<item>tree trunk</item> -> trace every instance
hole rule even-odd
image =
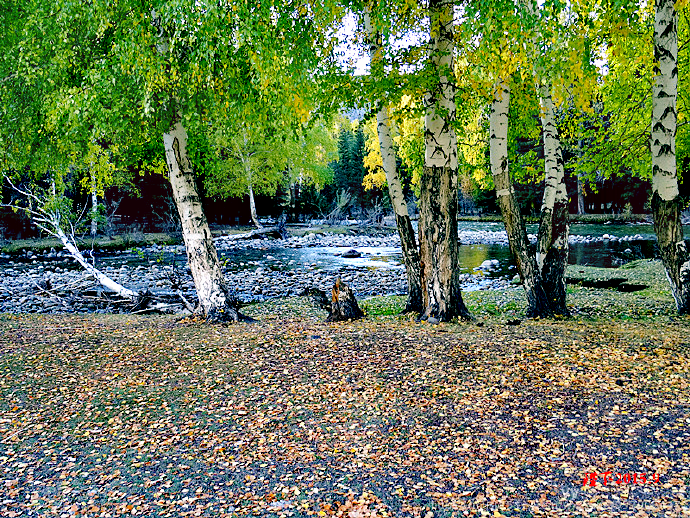
[[[569,224],[568,201],[565,178],[562,150],[556,123],[555,110],[551,94],[551,83],[543,69],[535,64],[533,71],[539,103],[544,145],[545,171],[545,186],[541,209],[537,248],[537,264],[545,293],[555,314],[565,316],[569,314],[566,303],[566,292],[565,275],[568,259],[568,242]],[[533,15],[538,15],[532,2],[528,0],[527,8]],[[542,44],[538,35],[533,40],[534,47],[539,48]]]
[[[388,110],[385,106],[380,106],[377,112],[377,132],[380,146],[383,168],[386,178],[390,198],[396,218],[397,227],[401,242],[402,253],[407,275],[408,296],[404,312],[422,313],[424,309],[420,273],[420,262],[419,251],[415,235],[397,168],[395,152],[390,130],[390,124]],[[381,65],[382,55],[382,46],[380,34],[372,25],[369,5],[364,13],[364,22],[369,48],[370,59],[372,68]]]
[[[421,319],[448,321],[455,317],[466,319],[472,318],[462,299],[457,254],[458,231],[457,226],[457,145],[455,133],[450,124],[455,116],[455,89],[450,79],[453,73],[453,5],[442,0],[429,0],[431,63],[438,76],[437,84],[425,95],[425,160],[420,185],[419,212],[420,269],[424,311]]]
[[[237,321],[246,319],[238,310],[238,302],[227,285],[219,263],[216,250],[197,190],[194,176],[186,148],[187,144],[187,135],[179,116],[170,130],[163,135],[167,163],[174,200],[180,216],[183,237],[186,248],[188,262],[196,288],[201,308],[209,321]]]
[[[254,195],[253,188],[251,184],[249,184],[248,189],[249,200],[250,206],[250,212],[252,221],[257,228],[258,229],[262,229],[263,225],[259,222],[256,210],[255,200]]]
[[[91,200],[92,204],[91,215],[90,234],[93,238],[97,236],[98,228],[98,197],[96,187],[95,174],[92,168],[90,172],[91,178]]]
[[[577,213],[580,215],[586,214],[586,210],[584,194],[584,183],[582,180],[582,175],[579,171],[577,174],[577,204],[578,208]]]
[[[201,310],[209,322],[251,320],[238,311],[239,303],[226,282],[219,263],[217,253],[197,189],[193,170],[186,150],[188,137],[182,122],[181,114],[177,112],[169,130],[163,134],[163,140],[170,181],[173,193],[173,198],[178,211],[190,270],[194,281]],[[169,51],[169,43],[165,35],[165,30],[157,13],[152,10],[152,23],[159,31],[156,47],[159,54],[164,55]],[[173,97],[170,102],[177,104],[177,100]]]
[[[657,0],[655,10],[654,41],[654,52],[656,63],[656,72],[653,88],[653,99],[651,146],[653,178],[652,191],[652,208],[659,249],[679,314],[690,314],[690,258],[684,238],[680,216],[683,206],[678,190],[675,142],[677,123],[677,99],[678,77],[677,59],[678,55],[677,15],[673,0]]]
[[[565,274],[568,260],[568,239],[569,227],[568,200],[566,188],[562,151],[555,118],[555,109],[551,96],[551,85],[546,81],[538,90],[541,110],[541,120],[543,132],[545,164],[545,187],[542,204],[538,237],[538,250],[537,261],[544,288],[554,312],[559,315],[567,315]]]
[[[511,251],[514,256],[527,299],[527,316],[531,318],[553,316],[553,311],[543,287],[533,249],[528,240],[526,229],[513,189],[508,167],[508,133],[510,97],[510,88],[506,82],[499,81],[495,88],[490,117],[490,155],[491,169],[495,186],[497,199],[505,226]]]
[[[139,293],[123,286],[106,275],[86,260],[81,252],[70,240],[56,223],[54,235],[59,238],[65,248],[76,261],[104,287],[120,296],[134,300],[139,296]]]
[[[408,295],[405,312],[413,312],[420,313],[424,310],[420,274],[420,256],[416,238],[409,214],[400,179],[397,170],[393,143],[390,133],[390,127],[387,109],[384,107],[377,112],[377,129],[383,162],[383,166],[387,181],[389,194],[396,218],[396,223],[401,242],[402,253],[407,275]]]
[[[298,191],[295,182],[291,182],[289,192],[290,199],[289,204],[289,210],[292,223],[297,221],[296,205],[297,203],[297,195]]]

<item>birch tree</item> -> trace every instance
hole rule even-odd
[[[406,269],[408,292],[405,312],[411,312],[422,313],[424,308],[421,286],[419,249],[409,213],[397,167],[394,143],[391,134],[391,126],[388,107],[383,103],[379,103],[376,112],[376,127],[383,172],[384,170],[389,195],[395,216],[397,229],[400,237],[403,259]],[[365,8],[364,15],[364,27],[369,49],[370,67],[372,74],[383,74],[383,46],[381,34],[372,21],[372,5],[368,4]]]
[[[20,198],[13,203],[0,206],[22,211],[28,215],[34,225],[47,234],[58,238],[65,249],[80,266],[107,290],[132,301],[136,300],[141,294],[117,282],[107,275],[93,264],[89,263],[82,253],[77,242],[74,221],[70,219],[71,211],[67,205],[69,201],[56,187],[54,178],[51,182],[51,188],[49,193],[36,194],[32,189],[16,185],[9,176],[4,175],[4,180]],[[61,191],[65,185],[61,185]]]
[[[237,310],[237,302],[223,275],[196,187],[196,181],[189,149],[192,142],[198,142],[209,127],[208,114],[201,106],[247,107],[256,95],[267,95],[278,86],[281,92],[290,88],[289,105],[302,106],[300,91],[308,77],[303,68],[312,48],[308,23],[295,16],[294,6],[275,2],[260,4],[233,3],[226,5],[195,2],[162,5],[160,12],[152,12],[156,32],[152,39],[156,46],[156,54],[145,58],[138,73],[146,82],[143,102],[145,111],[153,109],[152,101],[159,98],[166,160],[175,201],[180,215],[188,259],[203,312],[209,320],[240,320],[244,318]],[[199,135],[189,139],[188,133],[191,129]],[[144,31],[143,38],[149,37],[148,31]],[[136,41],[131,49],[138,50]],[[139,11],[145,20],[145,12]],[[138,56],[129,56],[136,61]]]
[[[544,192],[540,214],[540,221],[537,242],[537,262],[545,292],[555,313],[561,315],[569,315],[566,303],[565,271],[568,263],[568,242],[569,228],[568,197],[566,188],[563,155],[556,119],[556,109],[553,97],[553,85],[552,74],[546,67],[548,56],[538,50],[543,46],[548,47],[548,40],[540,29],[544,22],[540,8],[535,6],[528,0],[528,9],[535,20],[536,30],[533,37],[533,71],[537,94],[539,99],[544,151]]]
[[[238,321],[246,318],[238,312],[238,302],[222,272],[217,253],[197,188],[193,167],[187,150],[189,142],[187,130],[183,123],[182,106],[180,94],[172,85],[168,89],[167,108],[172,115],[168,128],[164,130],[162,137],[164,147],[169,180],[172,188],[173,198],[179,214],[188,263],[196,289],[199,302],[199,308],[209,321]],[[168,27],[159,13],[152,11],[151,23],[158,31],[155,44],[158,52],[163,60],[179,60],[180,56],[175,54],[172,47],[176,41],[171,41],[170,32],[174,31],[175,23]]]
[[[680,197],[677,178],[676,149],[678,77],[678,17],[673,0],[656,0],[654,22],[654,50],[655,72],[652,90],[651,148],[652,171],[652,207],[655,229],[658,239],[658,246],[679,314],[688,314],[690,310],[690,258],[685,241],[680,216],[685,204]]]
[[[468,14],[477,23],[471,26],[470,33],[479,32],[481,39],[473,52],[467,55],[468,75],[475,78],[474,84],[484,84],[492,93],[489,111],[489,147],[490,169],[498,203],[506,230],[511,251],[514,257],[527,300],[527,317],[538,317],[553,316],[554,310],[545,290],[534,246],[530,243],[515,191],[509,163],[509,117],[511,102],[511,83],[528,61],[524,50],[513,31],[515,27],[520,27],[519,6],[512,2],[488,1],[475,6]],[[478,61],[486,64],[479,75],[471,64]]]
[[[209,195],[225,198],[231,196],[248,196],[249,200],[251,220],[258,229],[262,228],[256,209],[255,193],[261,194],[274,195],[278,186],[283,180],[287,164],[286,150],[280,138],[275,139],[257,127],[251,127],[254,122],[244,121],[238,129],[216,134],[213,139],[215,158],[215,165],[212,173],[206,175],[205,180]]]
[[[527,300],[527,317],[553,316],[554,312],[543,286],[540,269],[527,236],[526,229],[515,195],[509,172],[508,155],[508,116],[510,101],[510,88],[507,82],[499,80],[494,89],[494,98],[491,105],[490,126],[490,155],[491,169],[498,202],[506,229],[511,250],[516,262]]]
[[[452,123],[456,111],[453,61],[454,45],[452,4],[443,0],[429,0],[428,8],[430,32],[430,53],[428,65],[430,75],[433,79],[425,96],[425,161],[420,183],[419,220],[420,262],[423,308],[422,319],[432,319],[438,321],[448,321],[456,317],[467,319],[472,318],[463,301],[461,291],[457,249],[458,243],[457,211],[458,167],[456,135]]]
[[[579,88],[578,96],[586,98],[587,90],[580,85],[574,86],[573,78],[587,79],[582,72],[583,62],[590,60],[586,52],[572,53],[563,42],[567,41],[580,49],[572,34],[562,27],[553,28],[560,17],[543,15],[533,4],[498,0],[488,0],[468,7],[468,17],[475,22],[468,24],[469,39],[476,39],[475,50],[466,56],[468,74],[474,84],[485,84],[492,92],[489,114],[489,143],[490,167],[499,206],[527,299],[527,315],[533,317],[567,315],[565,277],[568,255],[568,201],[562,152],[555,119],[554,82],[564,91],[572,92]],[[529,242],[511,176],[508,151],[509,133],[509,116],[512,97],[511,85],[533,80],[536,86],[544,147],[544,189],[538,239],[536,248]],[[470,65],[476,62],[484,63],[483,68],[478,71]],[[526,99],[518,99],[523,108]]]
[[[225,282],[196,187],[194,164],[189,156],[197,137],[209,124],[202,106],[222,98],[226,104],[243,105],[248,87],[268,92],[276,83],[293,89],[292,103],[299,104],[299,90],[309,77],[304,64],[319,47],[319,35],[309,31],[310,22],[297,16],[296,6],[289,2],[253,4],[185,1],[170,3],[124,1],[115,3],[100,0],[88,5],[57,0],[41,2],[23,1],[16,15],[28,15],[34,28],[12,52],[20,54],[14,62],[18,70],[5,72],[5,65],[12,62],[3,60],[3,92],[8,92],[10,101],[2,104],[14,110],[21,103],[34,103],[36,119],[25,125],[27,109],[16,109],[15,126],[32,129],[12,138],[16,146],[13,163],[25,162],[27,143],[35,142],[43,148],[30,154],[49,163],[69,156],[61,146],[73,136],[59,132],[66,129],[80,135],[80,142],[87,142],[83,135],[108,134],[121,146],[122,156],[138,141],[158,141],[159,157],[164,158],[181,221],[188,259],[200,301],[200,310],[211,320],[236,320],[240,318],[232,292]],[[36,138],[51,119],[70,123],[62,127],[55,124],[49,137]],[[38,105],[46,99],[55,101],[47,111]],[[34,159],[31,168],[49,169]],[[26,96],[27,82],[37,95]],[[276,59],[290,50],[289,59]]]

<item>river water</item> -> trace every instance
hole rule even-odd
[[[345,268],[382,270],[402,268],[402,258],[397,236],[374,238],[335,235],[331,236],[318,236],[313,239],[281,246],[281,241],[264,240],[227,243],[218,242],[219,255],[229,273],[262,268],[274,271],[286,271],[306,268],[332,272]],[[569,263],[610,268],[619,266],[631,260],[654,257],[656,240],[651,225],[572,225]],[[459,262],[463,273],[474,273],[487,261],[499,262],[483,272],[490,277],[514,276],[515,268],[506,240],[502,223],[460,222]],[[119,267],[123,265],[130,267],[150,264],[172,264],[183,265],[187,260],[182,246],[162,247],[153,246],[114,254],[104,254],[96,259],[99,266]],[[29,266],[31,261],[5,257],[0,263],[10,262],[16,267]],[[354,248],[362,255],[358,258],[343,258],[343,252]],[[537,224],[527,226],[528,234],[537,234]],[[71,261],[63,260],[65,268],[79,268]],[[601,239],[608,234],[613,239]]]
[[[570,264],[614,268],[631,260],[655,257],[656,236],[651,225],[572,225],[570,236],[581,236],[583,242],[570,242]],[[297,265],[311,264],[320,269],[336,270],[345,265],[374,268],[389,268],[401,266],[402,257],[400,248],[388,246],[357,246],[353,248],[362,254],[362,258],[344,258],[339,255],[353,247],[313,246],[311,247],[275,249],[267,254],[277,259],[268,262],[268,266],[278,269],[289,269]],[[498,260],[499,266],[491,271],[494,277],[514,273],[514,263],[507,245],[495,243],[473,243],[465,244],[461,243],[458,250],[461,271],[471,273],[487,260]],[[267,250],[255,249],[221,251],[221,257],[227,259],[229,268],[236,271],[244,269],[249,265],[266,262]],[[491,233],[504,231],[503,223],[489,223],[459,222],[461,241],[464,232]],[[619,238],[627,236],[638,236],[637,240],[601,240],[605,234]],[[527,233],[536,234],[538,224],[527,225]]]
[[[360,296],[406,293],[406,283],[398,236],[394,231],[381,236],[324,234],[307,233],[303,236],[282,240],[235,240],[225,236],[214,239],[228,281],[242,301],[249,302],[299,294],[308,288],[329,289],[338,275]],[[67,305],[74,291],[100,290],[67,253],[54,251],[36,256],[31,252],[15,255],[0,254],[0,312],[72,312],[111,311],[110,306],[79,298]],[[111,278],[132,289],[142,292],[148,289],[170,293],[180,290],[189,301],[196,297],[193,280],[186,266],[186,254],[182,245],[165,246],[153,245],[119,252],[95,255],[91,260]],[[459,260],[462,290],[508,289],[516,272],[502,223],[463,223],[459,225]],[[655,239],[650,225],[574,225],[571,229],[570,260],[572,264],[615,267],[635,259],[654,257]],[[51,285],[58,291],[50,296],[40,287]],[[344,252],[355,248],[360,257],[344,257]],[[536,234],[536,225],[529,225],[527,233]]]
[[[395,246],[391,246],[390,239],[382,238],[380,243],[371,244],[357,237],[349,239],[335,236],[320,238],[304,246],[276,247],[269,241],[262,241],[245,248],[240,242],[233,246],[219,246],[219,254],[228,271],[235,272],[259,267],[281,271],[310,267],[316,270],[337,271],[345,267],[375,269],[402,268],[402,255],[396,239]],[[654,257],[656,240],[652,226],[636,224],[624,225],[603,225],[580,224],[571,226],[570,263],[575,264],[610,268],[619,266],[635,259]],[[460,222],[459,262],[464,273],[474,273],[484,262],[496,260],[499,264],[484,273],[492,277],[513,276],[516,272],[509,248],[505,242],[497,242],[496,234],[504,231],[503,223],[469,222]],[[135,263],[156,261],[169,264],[173,261],[184,263],[185,257],[182,248],[173,249],[147,250],[145,256],[130,254],[126,259]],[[362,254],[360,258],[344,258],[341,253],[353,248]],[[121,264],[124,257],[102,258],[105,263]],[[536,234],[538,225],[532,224],[527,226],[528,234]],[[601,239],[608,234],[612,239]]]

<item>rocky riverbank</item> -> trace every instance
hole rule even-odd
[[[226,277],[240,299],[246,303],[278,297],[295,296],[312,287],[328,291],[338,276],[351,286],[358,297],[406,293],[405,269],[400,264],[392,263],[383,268],[344,264],[336,270],[322,268],[318,263],[288,264],[273,255],[278,250],[315,247],[344,247],[350,249],[400,246],[397,235],[379,237],[308,234],[304,236],[287,239],[235,240],[230,237],[216,238],[216,245],[221,255],[238,250],[256,249],[262,252],[263,260],[242,263],[243,269],[235,272],[237,265],[226,268]],[[2,255],[0,274],[0,312],[22,313],[31,312],[95,312],[99,313],[128,311],[129,307],[109,298],[106,292],[81,270],[75,268],[73,261],[66,252],[52,250],[45,254],[26,253],[19,256]],[[171,302],[171,310],[182,310],[174,301],[178,292],[194,303],[196,296],[191,275],[184,262],[179,260],[172,264],[165,264],[165,257],[183,256],[184,248],[178,245],[168,246],[155,245],[112,254],[96,259],[96,264],[106,274],[123,285],[140,292],[148,290]],[[488,264],[473,274],[463,275],[463,289],[493,289],[511,287],[508,279],[486,277],[483,272],[492,270],[494,265]]]
[[[292,249],[333,248],[333,255],[342,254],[334,249],[351,249],[360,254],[359,249],[399,249],[398,234],[377,236],[347,235],[308,232],[303,236],[280,239],[239,240],[227,235],[214,239],[219,252],[227,260],[226,277],[240,299],[246,303],[272,298],[298,295],[308,288],[314,287],[328,291],[338,275],[352,287],[358,297],[406,293],[405,269],[399,263],[391,262],[382,267],[373,267],[365,261],[357,264],[340,263],[335,267],[326,268],[318,262],[300,262],[280,259],[278,252]],[[53,250],[44,253],[0,254],[0,312],[22,313],[31,312],[120,312],[132,309],[114,300],[82,270],[76,268],[74,262],[66,252]],[[96,265],[116,281],[139,292],[149,290],[171,303],[171,310],[176,311],[182,308],[178,293],[194,303],[196,297],[193,282],[184,260],[184,247],[180,245],[153,245],[93,258]],[[463,290],[503,289],[514,286],[507,277],[498,278],[487,275],[498,267],[498,261],[483,262],[473,273],[462,275]],[[464,244],[508,244],[505,231],[466,231],[459,232],[459,243]],[[605,236],[571,236],[570,240],[577,243],[610,240],[631,241],[645,239],[639,235],[617,238]],[[236,264],[230,262],[232,254],[244,250],[257,250],[262,260]]]

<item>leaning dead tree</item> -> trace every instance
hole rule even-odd
[[[47,234],[59,239],[65,249],[76,262],[101,285],[107,290],[131,302],[134,310],[141,311],[145,306],[147,310],[160,311],[169,309],[172,305],[163,303],[153,304],[154,296],[148,291],[142,293],[124,286],[107,275],[97,268],[85,258],[76,241],[76,229],[73,222],[63,216],[63,211],[53,185],[53,192],[49,199],[44,199],[29,190],[16,185],[8,176],[4,175],[5,180],[15,192],[23,198],[24,204],[0,204],[1,206],[23,211],[28,215],[35,226]],[[182,300],[183,304],[190,310],[190,305],[186,300]],[[68,231],[64,231],[63,227],[69,227]]]

